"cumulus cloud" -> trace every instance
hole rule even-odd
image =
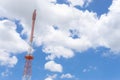
[[[56,0],[47,0],[50,2],[56,3]]]
[[[4,21],[0,21],[0,37],[1,35],[0,40],[0,65],[6,65],[10,67],[12,67],[16,64],[18,60],[17,60],[16,56],[12,56],[12,54],[20,53],[26,51],[27,49],[27,44],[20,36],[16,31],[16,25],[14,24],[15,23],[9,20],[2,20]]]
[[[62,78],[60,79],[66,78],[70,79],[74,77],[74,76],[69,73],[65,74],[62,74],[60,78]]]
[[[97,69],[97,67],[95,66],[89,66],[88,68],[84,68],[83,71],[84,72],[89,72]]]
[[[11,58],[10,54],[4,51],[0,50],[0,65],[4,66],[5,65],[9,66],[7,67],[12,67],[16,64],[18,60],[17,60],[16,56],[12,56]]]
[[[120,51],[120,45],[119,47],[120,43],[120,40],[119,42],[120,36],[119,37],[120,29],[120,19],[117,17],[120,17],[119,13],[120,15],[120,10],[118,10],[118,7],[120,7],[120,0],[113,0],[113,2],[109,9],[110,10],[108,14],[106,14],[102,15],[102,16],[99,21],[100,29],[99,30],[102,37],[103,41],[105,41],[106,47],[110,48],[113,53],[118,54]]]
[[[4,21],[0,21],[0,37],[1,35],[0,40],[0,49],[5,51],[8,52],[12,52],[13,53],[25,51],[27,50],[27,45],[25,41],[21,38],[19,33],[16,32],[16,24],[15,26],[14,22],[7,20],[2,20]]]
[[[53,74],[55,75],[48,75],[48,77],[43,80],[54,80],[57,76],[57,74]]]
[[[74,55],[73,51],[68,49],[61,46],[49,46],[45,47],[45,49],[43,51],[49,54],[46,58],[47,60],[51,59],[49,60],[53,60],[55,57],[60,58],[61,56],[65,58],[70,58],[74,56]]]
[[[71,5],[75,6],[78,5],[82,7],[85,5],[86,6],[90,5],[88,4],[92,2],[92,0],[68,0],[71,4]]]
[[[53,61],[50,61],[45,64],[45,69],[49,70],[53,72],[62,72],[63,69],[61,65]]]
[[[96,13],[92,12],[79,10],[72,6],[69,6],[65,4],[54,4],[50,2],[54,1],[53,2],[56,0],[35,0],[37,1],[31,0],[8,0],[1,1],[3,0],[0,1],[0,12],[1,10],[0,16],[2,16],[10,18],[15,18],[21,20],[24,30],[23,28],[22,34],[26,34],[29,36],[30,31],[31,27],[31,16],[34,9],[37,9],[37,18],[35,28],[35,37],[37,37],[38,38],[34,40],[38,47],[39,46],[42,45],[43,47],[43,51],[49,55],[45,58],[48,59],[53,60],[54,58],[58,58],[62,57],[66,58],[70,58],[74,56],[74,52],[81,52],[86,50],[89,48],[97,48],[95,47],[103,46],[109,48],[115,53],[119,53],[120,51],[119,41],[120,37],[119,38],[120,28],[120,21],[118,17],[120,17],[120,9],[119,11],[120,4],[120,0],[114,0],[112,4],[109,8],[109,12],[107,14],[103,14],[100,18],[98,18]],[[86,1],[89,3],[93,0],[78,0],[74,1],[72,0],[68,0],[74,5],[79,5],[83,6],[86,2]],[[70,30],[71,30],[77,30],[77,36],[80,36],[76,39],[75,40],[71,34]],[[19,50],[17,45],[17,49],[11,49],[13,48],[7,49],[13,52],[21,51],[21,52],[25,50],[20,47]],[[16,37],[17,41],[21,40],[23,44],[24,42],[20,37]],[[15,33],[15,29],[12,29],[15,34],[13,35],[15,36],[19,36],[19,34]],[[53,27],[57,25],[57,30]],[[15,48],[16,47],[14,44],[10,43],[11,46],[12,44]],[[4,37],[0,34],[2,36],[1,40],[2,39],[6,38]],[[20,43],[19,45],[22,43],[18,42],[16,43]],[[4,48],[2,47],[0,47],[0,48]],[[10,5],[13,4],[15,5]],[[27,6],[25,5],[28,4]]]
[[[1,73],[1,76],[6,77],[12,74],[12,72],[7,69],[5,71]]]

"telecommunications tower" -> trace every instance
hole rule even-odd
[[[25,57],[26,62],[25,63],[23,76],[22,80],[31,80],[32,70],[32,61],[34,57],[33,58],[32,51],[32,44],[33,40],[34,28],[36,17],[36,10],[34,10],[32,17],[32,26],[30,38],[30,42],[28,52]]]

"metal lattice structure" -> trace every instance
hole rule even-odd
[[[32,45],[34,32],[34,28],[36,17],[36,10],[34,10],[32,18],[32,26],[30,38],[30,46],[28,50],[28,52],[25,57],[26,60],[24,68],[23,79],[21,80],[31,80],[32,70],[32,61],[34,57],[33,58],[32,51]]]

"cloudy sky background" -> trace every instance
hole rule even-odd
[[[8,0],[0,0],[0,80],[21,80],[23,75],[24,61],[25,63],[24,57],[27,52],[29,45],[28,46],[31,27],[31,17],[34,9],[37,9],[37,17],[35,26],[34,43],[34,52],[33,54],[35,58],[33,62],[33,71],[32,80],[120,80],[120,68],[119,70],[120,64],[120,38],[119,33],[120,35],[120,8],[119,10],[120,4],[120,0],[63,0]]]

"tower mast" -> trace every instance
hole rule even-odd
[[[28,52],[25,57],[26,62],[25,63],[24,69],[23,78],[22,80],[31,80],[32,70],[32,61],[34,57],[33,58],[32,51],[32,45],[34,32],[34,28],[36,17],[36,9],[35,9],[32,16],[32,26],[30,38],[30,42],[29,46],[30,46],[28,50]]]

